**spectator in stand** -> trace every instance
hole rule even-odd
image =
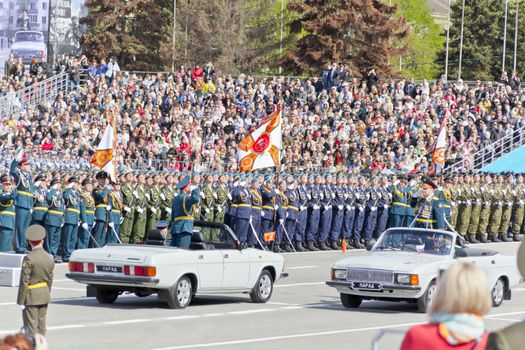
[[[492,306],[490,291],[484,272],[473,264],[462,262],[455,262],[444,274],[442,279],[438,281],[438,286],[429,309],[430,319],[430,324],[414,326],[407,333],[401,346],[401,350],[434,349],[445,350],[443,349],[468,350],[485,349],[487,342],[488,336],[483,319]]]
[[[193,82],[196,82],[199,78],[203,78],[204,74],[204,70],[197,64],[196,64],[193,69],[191,73],[191,77]]]

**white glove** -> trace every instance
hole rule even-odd
[[[345,193],[344,196],[345,199],[349,198],[349,194],[347,193]]]
[[[172,211],[171,208],[167,207],[166,206],[165,211],[169,214],[171,214]]]
[[[375,207],[371,207],[371,211],[375,211],[378,209]]]
[[[144,212],[143,208],[137,208],[137,212],[140,214],[142,214]]]
[[[133,191],[133,195],[136,197],[138,197],[138,193],[135,191]]]
[[[279,208],[278,204],[277,206],[276,204],[274,207],[275,210],[278,210]]]
[[[191,185],[189,188],[190,191],[192,191],[196,189],[198,187],[195,185]],[[201,194],[202,196],[202,193]]]
[[[108,226],[112,228],[114,228],[114,224],[115,223],[111,222],[107,224],[109,225]]]
[[[124,221],[124,217],[121,217],[119,223],[120,224],[122,224]]]
[[[516,195],[516,191],[515,190],[511,190],[513,191],[511,192],[514,197]]]
[[[485,190],[483,186],[481,186],[480,189],[481,192],[483,193]]]
[[[264,217],[265,215],[264,211],[261,211],[261,217]]]
[[[300,211],[303,211],[307,209],[306,207],[302,206],[300,206]]]
[[[328,204],[327,206],[326,204],[324,207],[324,210],[328,210],[329,208]]]
[[[166,199],[165,195],[162,193],[161,192],[160,197],[163,201],[164,200]]]
[[[87,231],[88,229],[88,224],[86,223],[82,223],[82,225],[81,225],[83,229]]]
[[[230,193],[229,192],[227,196],[229,200],[232,200],[232,197]]]
[[[310,201],[311,199],[312,198],[310,193],[309,194],[308,192],[307,197]]]
[[[315,210],[317,210],[321,208],[317,205],[314,205],[313,208]]]
[[[335,193],[332,193],[332,197],[334,200],[336,196]]]
[[[64,224],[63,222],[60,226],[61,229],[64,225]]]
[[[150,200],[150,194],[148,193],[146,193],[145,197],[149,200]]]
[[[346,209],[348,210],[352,210],[351,209],[350,205],[346,205]]]
[[[126,206],[125,205],[124,210],[129,213],[130,211],[131,213],[131,208],[130,208]]]
[[[210,213],[210,209],[208,208],[206,208],[205,211],[207,214]]]
[[[360,193],[358,192],[355,194],[356,198],[356,199],[360,199]]]
[[[222,207],[218,207],[217,211],[219,212],[217,213],[221,213],[223,209]]]
[[[30,214],[34,213],[33,212],[33,209],[30,209]]]
[[[236,180],[233,185],[235,187],[237,187],[239,184],[238,180],[237,182]]]
[[[338,209],[341,210],[343,210],[344,206],[343,208],[343,205],[338,205]]]
[[[382,206],[386,209],[389,208],[389,205],[385,204]]]
[[[251,215],[250,214],[249,220],[250,225],[253,221],[253,219]]]
[[[154,214],[156,214],[157,210],[157,209],[152,207],[151,209],[150,207],[151,212]]]
[[[206,196],[204,192],[202,190],[200,193],[200,196],[204,199]]]
[[[279,219],[279,222],[281,225],[284,224],[284,219]]]
[[[213,198],[216,199],[218,198],[217,194],[215,191],[213,194]]]

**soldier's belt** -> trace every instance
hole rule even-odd
[[[2,211],[1,213],[0,211],[0,215],[9,215],[14,216],[16,215],[15,212],[6,211]]]
[[[397,205],[406,207],[410,207],[410,205],[405,203],[399,202],[393,202],[392,205]]]
[[[27,286],[27,289],[34,289],[38,288],[47,287],[48,285],[48,283],[46,282],[40,282],[42,283],[31,284]]]
[[[119,210],[114,209],[110,211],[113,213],[119,213],[120,215],[121,211]]]
[[[444,204],[443,207],[446,208],[451,208],[451,205]]]
[[[180,217],[175,217],[175,221],[188,220],[194,220],[194,217],[192,216],[178,216]]]
[[[296,211],[300,211],[298,210],[300,209],[294,206],[291,206],[291,205],[286,208],[291,209]]]
[[[48,208],[46,207],[42,207],[38,206],[40,207],[34,207],[33,210],[36,211],[48,211]]]
[[[66,211],[70,211],[75,213],[80,214],[80,210],[73,208],[67,208]]]
[[[94,214],[94,211],[92,210],[86,210],[85,212],[88,214]]]
[[[242,204],[238,204],[235,206],[240,207],[251,207],[251,204],[240,203]]]
[[[229,206],[234,207],[238,207],[238,204],[232,204]]]
[[[417,218],[416,221],[416,222],[429,223],[436,223],[437,221],[438,220],[425,219],[421,218]]]
[[[28,197],[33,197],[33,194],[25,191],[22,191],[18,190],[17,193],[20,194],[21,194]]]
[[[49,210],[48,213],[52,214],[63,215],[63,212],[61,211],[53,210]]]
[[[264,209],[274,210],[274,208],[275,207],[271,206],[265,205],[267,206],[262,206],[263,210]]]
[[[103,208],[107,209],[107,204],[100,204],[95,206],[97,207],[95,208]]]

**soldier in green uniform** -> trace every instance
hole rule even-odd
[[[458,205],[459,203],[458,211],[457,233],[464,237],[465,237],[467,233],[470,222],[471,211],[472,207],[471,200],[471,178],[470,174],[463,174],[463,184],[460,185],[458,189]]]
[[[451,183],[447,185],[447,190],[448,188],[451,198],[450,203],[451,207],[450,216],[450,220],[449,222],[453,229],[457,230],[458,207],[458,191],[457,193],[458,185],[458,178],[457,174],[453,174]]]
[[[147,203],[146,192],[147,192],[145,176],[140,172],[137,177],[138,181],[133,193],[135,200],[136,205],[134,218],[133,225],[132,234],[130,238],[130,243],[144,242],[145,235],[147,214],[146,215]]]
[[[107,227],[109,214],[108,212],[109,206],[109,193],[111,192],[111,188],[108,184],[109,175],[104,171],[99,171],[96,175],[96,179],[98,183],[97,187],[93,190],[92,194],[95,202],[95,224],[93,228],[93,235],[97,246],[101,247],[105,244]]]
[[[503,192],[503,208],[501,221],[499,229],[499,239],[504,242],[508,242],[508,232],[510,227],[510,223],[513,210],[514,200],[514,196],[516,195],[516,191],[513,187],[514,178],[512,173],[507,173],[502,186]]]
[[[45,229],[39,225],[31,225],[24,234],[32,249],[23,259],[20,278],[17,300],[17,304],[23,306],[22,314],[24,327],[27,332],[33,335],[38,333],[44,335],[46,332],[46,321],[47,307],[51,300],[50,294],[53,280],[54,266],[53,257],[44,251],[43,247],[43,243],[46,233]]]
[[[480,175],[476,173],[473,177],[473,181],[470,186],[471,204],[471,211],[469,224],[467,230],[467,240],[471,243],[475,244],[480,242],[475,238],[478,232],[479,224],[479,218],[482,207],[481,193],[480,186]]]
[[[498,237],[499,229],[501,222],[503,202],[503,197],[502,182],[503,178],[501,174],[494,177],[496,179],[494,183],[491,187],[489,191],[491,198],[491,210],[488,229],[488,233],[492,242],[501,242]]]
[[[514,200],[514,208],[512,228],[513,240],[516,241],[521,241],[520,233],[522,225],[523,225],[525,209],[525,188],[522,174],[518,174],[516,178],[516,184],[514,187],[515,191]]]
[[[118,180],[112,182],[112,190],[109,194],[109,209],[108,226],[106,236],[106,244],[121,242],[120,235],[120,229],[123,206],[121,195],[121,191],[120,184]]]
[[[488,173],[481,177],[480,182],[480,199],[482,203],[481,208],[479,215],[478,236],[478,240],[482,243],[487,243],[488,239],[487,229],[489,221],[491,208],[491,202],[490,185],[492,181],[490,174]]]
[[[155,229],[156,222],[160,219],[161,213],[161,209],[160,205],[161,201],[161,197],[160,176],[157,174],[153,174],[148,177],[146,182],[147,188],[146,196],[147,200],[147,217],[146,232]]]
[[[121,187],[123,209],[122,214],[124,216],[124,220],[120,228],[120,233],[122,242],[126,244],[130,243],[130,239],[132,232],[134,216],[135,212],[134,208],[134,204],[136,200],[135,196],[133,196],[133,193],[135,186],[132,172],[128,172],[124,177],[124,182]]]
[[[208,222],[214,222],[214,211],[215,199],[217,196],[213,188],[213,175],[206,175],[205,181],[205,185],[201,191],[201,201],[200,205],[201,209],[201,220]]]
[[[0,195],[0,252],[6,252],[10,251],[15,230],[15,210],[14,201],[17,195],[17,191],[13,186],[13,184],[9,175],[1,175],[0,180],[2,187]]]
[[[167,173],[165,177],[165,181],[166,183],[163,187],[160,195],[161,197],[161,206],[162,210],[161,219],[164,220],[169,220],[171,216],[171,203],[175,194],[175,188],[174,177],[172,173]]]
[[[77,243],[77,249],[87,248],[89,245],[91,231],[93,227],[94,223],[95,206],[95,202],[92,196],[93,182],[88,175],[82,182],[83,189],[80,190],[80,219],[82,223],[79,231]]]
[[[215,193],[217,197],[215,200],[215,206],[214,221],[216,222],[223,223],[228,204],[229,199],[228,194],[229,196],[229,191],[227,187],[227,181],[228,177],[222,173],[219,177],[219,182],[215,190]]]
[[[34,182],[35,186],[34,195],[34,200],[32,218],[31,224],[36,224],[44,226],[45,215],[47,214],[48,209],[46,199],[46,177],[41,174],[35,177]]]
[[[68,180],[68,186],[63,194],[65,208],[64,219],[64,225],[62,231],[62,259],[64,262],[68,262],[70,257],[76,246],[78,237],[78,230],[80,218],[80,198],[78,192],[79,179],[78,176],[71,176]]]

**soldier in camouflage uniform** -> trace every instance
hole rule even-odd
[[[450,216],[450,222],[449,220],[450,225],[455,229],[453,230],[457,230],[458,207],[458,186],[459,186],[458,182],[458,178],[457,174],[452,175],[452,179],[451,183],[447,186],[451,197],[450,202],[451,207]]]
[[[132,232],[134,217],[135,214],[134,205],[136,199],[133,195],[135,184],[134,175],[130,172],[125,175],[123,184],[121,188],[123,203],[123,209],[122,214],[124,218],[123,222],[120,228],[121,239],[123,243],[130,243],[130,239]]]
[[[474,244],[480,242],[475,238],[478,232],[479,222],[479,218],[482,206],[481,193],[480,186],[480,175],[476,173],[473,177],[473,182],[470,186],[471,202],[471,211],[470,220],[467,231],[467,239],[469,242]]]
[[[508,173],[504,179],[504,183],[502,184],[503,196],[503,208],[501,221],[499,229],[499,239],[504,242],[509,242],[508,235],[512,213],[513,211],[514,197],[516,193],[515,189],[513,189],[513,173]]]
[[[520,232],[523,225],[525,209],[525,187],[523,181],[523,176],[519,173],[516,178],[516,184],[514,187],[515,191],[514,200],[514,207],[512,228],[513,240],[516,241],[521,241]]]
[[[481,209],[479,215],[478,236],[478,240],[482,243],[487,243],[488,239],[487,228],[488,227],[491,210],[491,203],[492,197],[490,193],[490,188],[492,181],[490,174],[485,174],[487,175],[481,177],[480,190]]]
[[[130,238],[130,243],[135,243],[144,241],[146,226],[147,213],[146,212],[147,208],[147,204],[146,191],[147,193],[145,175],[139,172],[137,184],[134,189],[133,194],[135,198],[134,217],[133,225],[132,234]]]
[[[499,176],[495,176],[495,180],[494,184],[490,188],[489,192],[491,196],[491,210],[489,222],[488,233],[492,242],[501,242],[498,237],[502,214],[503,199],[502,180],[502,175],[497,175]]]
[[[224,222],[224,218],[228,204],[228,197],[229,191],[226,186],[228,179],[226,175],[223,174],[219,176],[219,182],[217,187],[215,191],[217,197],[215,200],[215,208],[214,221],[220,223]]]
[[[200,219],[207,222],[214,222],[214,215],[215,199],[217,196],[213,187],[213,175],[207,175],[205,181],[204,187],[201,191],[201,200],[200,204],[201,208]]]
[[[468,173],[464,177],[463,183],[458,188],[458,205],[459,203],[458,214],[457,231],[461,236],[465,237],[467,233],[470,220],[472,206],[471,205],[471,177]]]
[[[152,174],[147,181],[148,189],[146,194],[147,202],[147,214],[148,212],[146,227],[146,232],[155,229],[156,222],[160,220],[161,214],[161,209],[160,205],[161,201],[161,179],[159,174]]]
[[[166,183],[163,188],[160,195],[161,199],[161,207],[162,211],[161,218],[163,220],[171,220],[171,204],[173,199],[176,194],[175,183],[173,174],[167,173],[165,179]]]

